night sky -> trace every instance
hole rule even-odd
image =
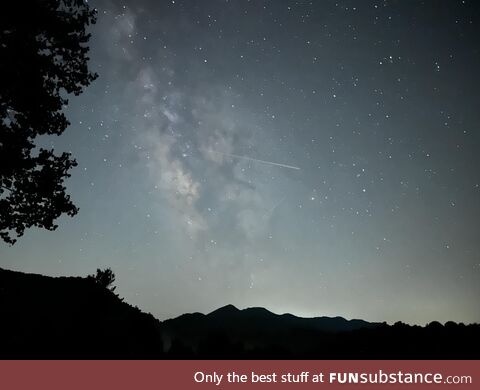
[[[117,292],[129,302],[163,320],[187,312],[207,312],[229,303],[240,307],[263,306],[277,313],[289,312],[303,316],[341,316],[366,320],[423,324],[432,321],[480,322],[480,78],[480,3],[476,1],[264,1],[260,0],[152,1],[89,1],[98,11],[98,23],[92,28],[90,68],[100,76],[80,97],[72,96],[66,113],[72,124],[61,137],[41,138],[40,145],[53,145],[58,152],[70,150],[79,162],[66,186],[80,212],[75,218],[61,217],[56,232],[32,228],[13,247],[0,243],[0,267],[49,275],[86,275],[110,266],[117,275]]]

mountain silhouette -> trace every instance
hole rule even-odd
[[[207,314],[189,313],[162,322],[126,303],[110,289],[98,284],[92,277],[49,277],[0,269],[0,359],[186,359],[252,359],[257,358],[286,359],[480,359],[480,324],[467,325],[448,322],[444,325],[434,321],[425,327],[408,325],[400,322],[393,325],[334,317],[303,318],[288,314],[275,314],[264,308],[256,307],[241,310],[232,305],[227,305]]]
[[[174,333],[179,334],[190,334],[193,332],[199,333],[203,331],[220,331],[235,334],[252,334],[260,332],[271,333],[284,333],[296,328],[304,330],[326,332],[342,332],[351,331],[364,328],[374,328],[380,326],[380,323],[371,323],[361,320],[347,320],[341,317],[325,317],[303,318],[288,314],[277,315],[264,308],[258,307],[249,308],[240,310],[231,304],[220,308],[206,315],[198,313],[190,314],[185,314],[177,318],[164,321],[164,332],[170,330]]]
[[[264,308],[256,307],[241,310],[232,305],[227,305],[205,315],[200,313],[185,314],[176,318],[162,322],[165,345],[172,349],[172,353],[176,355],[175,348],[180,346],[184,356],[186,350],[190,352],[192,357],[199,356],[212,358],[225,357],[232,358],[240,356],[245,357],[279,357],[278,354],[292,357],[298,354],[305,355],[312,344],[312,337],[327,334],[331,338],[340,333],[363,329],[372,329],[383,325],[378,323],[371,323],[361,320],[347,320],[341,317],[326,317],[304,318],[298,317],[291,314],[275,314]]]

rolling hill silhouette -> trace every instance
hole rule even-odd
[[[45,358],[60,359],[152,359],[254,358],[333,359],[478,359],[480,355],[480,324],[465,325],[449,322],[443,325],[435,321],[424,327],[396,323],[392,325],[333,317],[300,318],[290,314],[277,315],[264,308],[251,308],[240,310],[230,304],[207,314],[191,313],[161,322],[153,317],[126,303],[110,290],[97,284],[91,278],[71,277],[49,277],[0,269],[0,358],[7,359]]]
[[[227,305],[206,315],[198,313],[186,314],[174,319],[163,321],[163,327],[164,339],[167,346],[171,344],[175,355],[175,346],[182,345],[182,350],[184,354],[186,349],[194,352],[192,356],[198,355],[211,357],[224,356],[232,357],[240,354],[256,356],[273,356],[278,353],[290,355],[293,351],[299,348],[301,344],[310,345],[310,335],[325,333],[333,334],[341,332],[348,332],[364,328],[374,328],[381,325],[360,320],[347,320],[341,317],[333,317],[302,318],[289,314],[277,315],[264,308],[257,307],[240,310],[232,305]],[[171,343],[176,339],[177,343]]]
[[[224,329],[229,329],[235,332],[244,332],[248,330],[265,331],[285,331],[293,327],[299,327],[312,330],[330,332],[350,331],[362,328],[371,328],[381,325],[377,323],[371,323],[361,320],[347,320],[341,317],[325,317],[303,318],[288,314],[277,315],[264,308],[258,307],[247,308],[242,310],[237,309],[234,305],[229,304],[206,315],[198,313],[190,314],[185,314],[175,319],[164,321],[165,326],[173,325],[177,329],[181,327],[187,328],[194,324],[197,329],[205,328]]]
[[[444,326],[437,322],[433,322],[424,327],[412,326],[399,322],[392,326],[385,323],[374,323],[361,320],[347,320],[341,317],[325,317],[303,318],[288,314],[277,315],[264,308],[251,308],[240,310],[231,304],[205,315],[200,313],[186,314],[162,323],[165,347],[171,357],[184,358],[284,358],[303,359],[307,358],[324,359],[391,359],[478,358],[480,354],[480,325],[466,325],[449,322]]]
[[[0,358],[34,358],[71,358],[75,359],[132,358],[148,358],[159,357],[162,350],[160,323],[151,314],[146,314],[124,302],[113,292],[96,284],[88,278],[74,277],[49,277],[0,269]]]

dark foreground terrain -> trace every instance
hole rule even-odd
[[[277,315],[262,308],[237,309],[231,304],[206,315],[198,313],[188,314],[162,322],[122,301],[113,291],[100,285],[92,278],[68,277],[55,278],[0,269],[0,359],[54,358],[80,359],[227,358],[252,358],[374,359],[480,359],[480,324],[465,325],[449,322],[443,325],[435,321],[424,327],[402,324],[372,323],[335,317],[300,318],[289,314]]]

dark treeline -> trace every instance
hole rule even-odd
[[[168,356],[172,358],[189,359],[311,359],[478,359],[480,355],[480,326],[476,324],[472,325],[462,325],[451,323],[447,325],[428,325],[427,327],[411,326],[399,323],[391,326],[385,324],[373,329],[363,329],[340,332],[317,332],[298,328],[284,334],[282,338],[270,343],[250,343],[248,339],[243,339],[229,335],[227,331],[217,331],[213,330],[207,333],[195,344],[187,343],[181,338],[173,338]]]
[[[113,290],[114,275],[109,269],[87,277],[65,277],[55,278],[10,271],[0,269],[0,359],[226,359],[252,359],[256,358],[289,359],[480,359],[480,324],[467,325],[448,322],[444,325],[434,321],[424,327],[402,324],[371,323],[360,320],[348,321],[340,317],[299,318],[289,314],[276,315],[263,308],[238,309],[229,305],[206,315],[198,313],[188,314],[162,322],[123,301]]]

